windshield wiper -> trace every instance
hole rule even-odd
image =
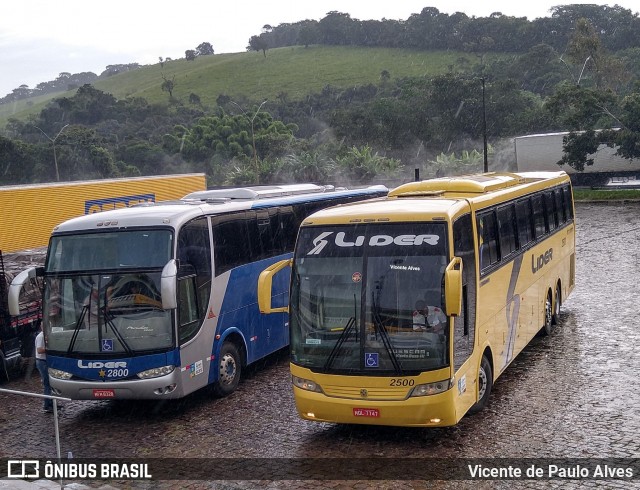
[[[89,308],[89,305],[83,305],[79,316],[74,327],[74,331],[71,338],[67,352],[67,355],[69,355],[73,352],[73,348],[79,332],[81,326],[83,322],[87,312]]]
[[[357,323],[357,303],[355,293],[354,296],[354,316],[350,317],[343,329],[336,343],[332,349],[326,362],[323,369],[328,370],[335,359],[341,347],[349,336],[352,329],[354,330],[355,334],[355,339],[357,342],[358,338],[356,325]]]
[[[397,375],[401,375],[403,370],[401,365],[395,354],[387,331],[380,318],[377,304],[375,300],[375,292],[372,291],[372,317],[375,331],[379,333],[386,351],[388,353],[394,368]]]
[[[355,321],[355,317],[351,316],[343,329],[336,343],[332,349],[326,362],[323,369],[328,370],[333,362],[337,356],[339,349],[349,336],[352,329],[354,329],[356,323]]]
[[[114,334],[125,350],[129,355],[133,355],[133,351],[129,346],[122,335],[114,324],[113,319],[116,317],[110,313],[106,309],[106,305],[103,308],[103,315],[105,320],[105,324],[111,327]],[[99,330],[99,342],[102,343],[102,332],[103,331]]]

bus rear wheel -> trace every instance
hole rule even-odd
[[[483,356],[478,373],[478,401],[470,408],[470,413],[476,413],[481,411],[487,406],[489,397],[493,386],[493,379],[491,363],[487,357]]]
[[[544,313],[544,317],[543,334],[547,336],[552,334],[553,328],[553,312],[554,314],[551,292],[550,290],[545,301]]]
[[[561,295],[560,284],[557,284],[556,286],[554,302],[553,313],[552,320],[553,324],[557,324],[559,320],[560,311],[561,305]]]
[[[225,342],[220,352],[219,369],[219,374],[218,381],[214,383],[213,387],[216,394],[223,397],[228,395],[235,391],[239,383],[241,375],[241,359],[236,345],[230,342]]]
[[[0,381],[4,382],[5,381],[9,382],[9,376],[8,371],[4,357],[3,353],[1,351],[0,353]]]

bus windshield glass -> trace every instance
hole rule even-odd
[[[168,229],[156,229],[152,230],[133,230],[52,236],[46,266],[46,273],[118,270],[124,268],[162,268],[171,259],[172,241],[173,233]]]
[[[47,337],[47,349],[53,353],[73,356],[78,355],[121,356],[169,350],[175,345],[175,338],[171,310],[163,310],[160,284],[162,268],[171,258],[172,233],[168,230],[145,230],[56,236],[52,238],[44,282],[43,326]]]
[[[292,362],[317,372],[380,375],[416,373],[448,366],[449,322],[442,310],[444,270],[447,264],[446,227],[444,223],[372,224],[344,227],[337,226],[301,228],[297,246],[293,272],[290,310]]]

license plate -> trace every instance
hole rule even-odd
[[[113,398],[115,397],[115,393],[113,389],[94,389],[93,392],[93,397],[96,398]]]
[[[380,416],[380,412],[378,409],[372,408],[353,408],[353,415],[357,417],[371,417],[376,418]]]

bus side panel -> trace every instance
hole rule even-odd
[[[225,288],[219,287],[218,282],[226,273],[216,279],[216,286],[214,295],[224,293],[219,311],[216,333],[224,339],[226,330],[234,327],[244,337],[247,349],[247,364],[254,362],[288,345],[289,340],[288,327],[288,315],[284,313],[265,315],[259,313],[257,301],[257,284],[259,274],[270,265],[280,260],[289,258],[291,253],[253,263],[233,269],[228,276],[228,281]],[[273,294],[272,305],[277,306],[283,306],[287,304],[289,280],[289,269],[275,276],[273,283]],[[216,358],[221,346],[219,344],[214,350]]]
[[[483,345],[486,337],[493,351],[496,378],[530,342],[543,327],[545,302],[549,291],[554,295],[556,282],[560,279],[563,291],[563,299],[571,292],[569,259],[574,252],[574,225],[570,224],[497,270],[481,279],[479,297],[479,302],[483,307],[477,310],[483,314],[479,318],[478,345]],[[500,308],[501,304],[506,304],[505,308]]]

